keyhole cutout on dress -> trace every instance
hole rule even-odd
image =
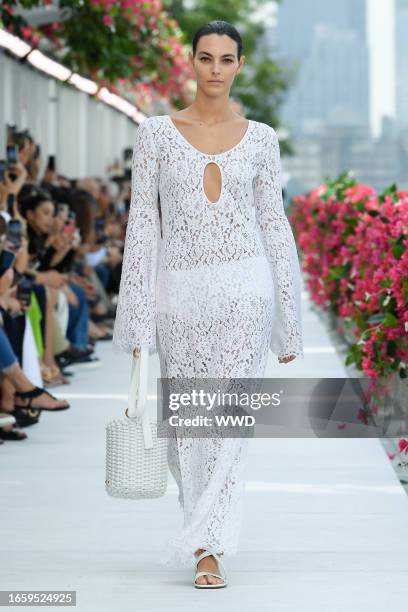
[[[204,169],[203,181],[204,191],[208,199],[211,203],[216,204],[219,200],[221,195],[222,187],[222,176],[220,168],[218,164],[214,162],[208,162]]]

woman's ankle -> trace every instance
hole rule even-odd
[[[194,554],[197,556],[198,556],[203,552],[207,550],[208,549],[203,548],[199,548],[201,549],[197,549]],[[219,556],[221,556],[225,553],[221,552],[215,553]]]

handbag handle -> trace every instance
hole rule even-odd
[[[142,425],[144,440],[144,444],[146,449],[153,447],[153,443],[150,418],[146,410],[148,383],[148,373],[149,351],[148,345],[142,345],[138,357],[133,356],[131,378],[128,400],[128,408],[125,415],[131,418],[135,418],[140,417],[142,421]]]

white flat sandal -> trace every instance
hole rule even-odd
[[[227,586],[226,577],[226,573],[225,568],[221,561],[220,556],[216,553],[210,551],[204,550],[196,559],[196,565],[204,558],[208,556],[212,556],[215,558],[222,573],[222,575],[217,574],[210,571],[196,571],[194,582],[194,586],[197,588],[221,588]],[[222,578],[223,582],[214,584],[197,584],[197,578],[204,575],[211,575],[218,578]]]

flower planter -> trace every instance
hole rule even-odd
[[[344,354],[344,363],[350,376],[368,378],[370,383],[366,388],[372,396],[359,416],[368,422],[372,419],[386,431],[382,440],[384,447],[393,451],[389,455],[405,484],[406,459],[408,455],[408,379],[401,376],[408,373],[408,192],[400,191],[394,183],[379,194],[371,186],[358,184],[353,175],[346,172],[304,195],[294,197],[290,218],[293,224],[307,285],[314,307],[327,322],[333,342],[340,354]]]
[[[400,452],[398,444],[400,439],[408,439],[408,379],[402,379],[396,372],[389,381],[390,389],[388,395],[384,397],[383,403],[378,405],[378,418],[387,420],[387,437],[381,437],[380,441],[406,493],[408,494],[408,452]],[[353,334],[354,325],[347,325],[342,318],[327,314],[326,321],[331,328],[331,332],[337,335],[337,343],[340,348],[341,352],[346,352],[348,347],[355,341]],[[345,366],[349,375],[354,377],[363,376],[363,373],[352,364]],[[370,402],[368,407],[372,408],[374,402]]]

